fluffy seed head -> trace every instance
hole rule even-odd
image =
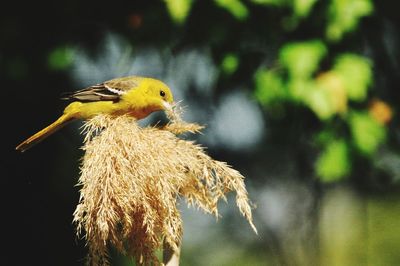
[[[133,118],[127,116],[113,117],[105,115],[98,115],[85,123],[85,139],[83,149],[85,153],[82,162],[79,182],[81,195],[79,203],[74,213],[74,221],[77,225],[78,233],[85,236],[89,250],[89,265],[107,265],[107,246],[112,245],[119,251],[135,258],[138,264],[150,265],[159,264],[155,251],[161,248],[164,240],[174,250],[178,251],[182,237],[182,221],[177,205],[177,197],[184,197],[188,204],[197,206],[206,212],[218,216],[217,204],[220,198],[225,199],[225,194],[230,191],[236,191],[237,206],[255,231],[249,202],[242,175],[223,162],[214,160],[205,153],[202,147],[190,141],[180,139],[174,134],[188,131],[197,132],[201,127],[195,124],[189,124],[178,119],[161,129],[152,127],[140,128]]]

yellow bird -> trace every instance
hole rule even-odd
[[[43,129],[24,141],[16,147],[16,150],[23,152],[61,128],[69,122],[78,119],[88,119],[98,114],[105,114],[120,115],[127,114],[139,119],[144,118],[153,112],[170,108],[173,101],[173,96],[168,86],[156,79],[136,76],[127,76],[106,81],[96,85],[91,86],[79,91],[65,94],[63,99],[73,101],[64,110],[63,115],[50,125]]]

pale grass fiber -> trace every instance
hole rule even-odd
[[[113,117],[105,115],[99,115],[87,121],[84,127],[85,138],[83,149],[85,153],[83,158],[79,183],[81,187],[79,203],[74,213],[74,221],[79,235],[84,235],[89,249],[88,265],[108,265],[108,247],[112,245],[120,252],[134,258],[139,265],[161,265],[154,251],[162,249],[163,241],[179,254],[182,237],[182,220],[177,205],[178,198],[183,197],[189,205],[198,207],[204,211],[218,217],[217,202],[221,199],[226,200],[225,194],[230,191],[236,191],[236,202],[240,211],[256,233],[256,229],[253,224],[251,210],[243,176],[225,163],[214,160],[205,153],[203,148],[191,141],[180,139],[176,134],[187,132],[197,133],[202,127],[198,125],[183,122],[176,108],[166,113],[172,122],[163,128],[149,127],[140,127],[133,118],[126,116]]]

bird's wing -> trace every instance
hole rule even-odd
[[[138,86],[143,78],[135,76],[129,76],[127,77],[117,78],[98,84],[94,85],[78,91],[74,92],[65,93],[62,95],[62,99],[71,100],[75,100],[83,102],[108,101],[118,102],[123,94],[132,89]]]

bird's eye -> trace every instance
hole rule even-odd
[[[164,91],[162,89],[160,92],[160,96],[164,97],[166,95]]]

